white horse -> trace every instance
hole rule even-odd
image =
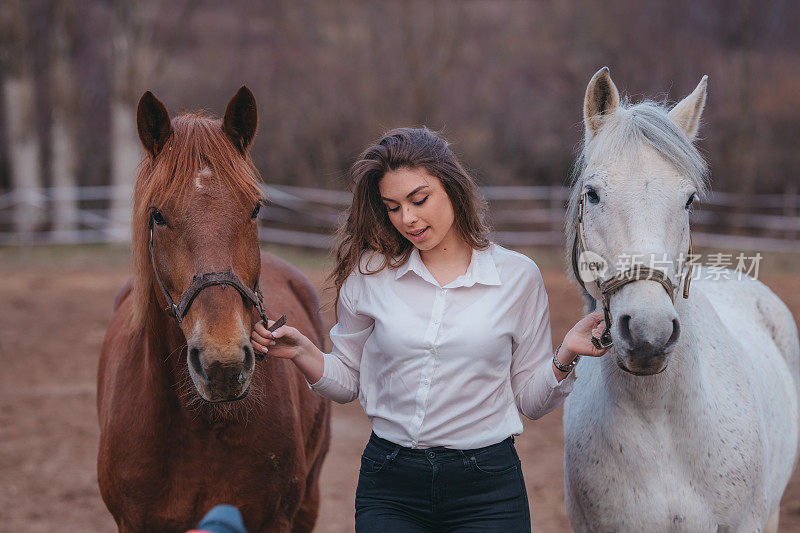
[[[570,253],[579,255],[583,246],[603,257],[609,267],[653,257],[674,262],[662,270],[676,288],[672,295],[659,283],[641,279],[623,286],[608,296],[613,347],[603,358],[584,358],[576,369],[577,381],[564,410],[566,509],[575,531],[622,532],[729,532],[777,531],[780,499],[792,473],[798,453],[798,384],[800,380],[800,349],[796,325],[786,306],[762,283],[727,270],[719,273],[697,268],[688,298],[681,298],[682,267],[676,259],[690,249],[689,214],[692,200],[706,191],[707,166],[693,144],[706,98],[706,76],[692,93],[670,111],[655,103],[623,104],[606,67],[597,72],[588,85],[584,105],[585,140],[570,201],[566,229]],[[584,283],[590,310],[603,298],[595,283]],[[580,240],[578,218],[582,208],[584,244]]]

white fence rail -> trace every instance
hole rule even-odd
[[[0,246],[125,242],[130,239],[130,213],[113,216],[110,207],[113,199],[132,199],[131,190],[105,186],[37,189],[0,191]],[[713,193],[692,214],[693,239],[697,246],[754,251],[800,253],[800,195],[746,195],[731,193]],[[263,242],[327,249],[332,245],[332,234],[351,198],[350,192],[280,185],[269,185],[265,191],[269,203],[260,214],[260,237]],[[562,227],[568,190],[562,187],[538,186],[509,186],[505,187],[484,187],[483,191],[490,205],[490,218],[495,229],[493,240],[512,247],[545,246],[563,246]]]

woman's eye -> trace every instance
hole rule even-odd
[[[398,206],[394,208],[389,208],[387,205],[387,211],[390,212],[397,212],[399,210],[399,206]]]
[[[161,226],[166,224],[166,222],[162,214],[158,209],[154,209],[151,214],[152,219],[155,224]]]
[[[696,194],[693,193],[689,198],[687,201],[685,208],[688,209],[690,209],[695,199],[696,195]]]
[[[424,198],[418,201],[414,202],[412,202],[413,204],[418,206],[424,204],[426,200],[427,200],[429,196],[425,196]]]
[[[586,195],[590,203],[595,204],[599,203],[599,197],[596,191],[592,189],[589,189],[586,191]]]
[[[253,219],[254,219],[257,217],[261,207],[261,203],[257,203],[252,213],[250,218]]]

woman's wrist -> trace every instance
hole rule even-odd
[[[556,356],[560,364],[565,365],[565,366],[570,364],[577,358],[578,354],[572,351],[565,347],[562,342],[558,349]]]
[[[562,372],[565,376],[571,372],[579,360],[580,356],[569,350],[562,347],[563,343],[556,348],[553,356],[552,363],[556,370]],[[562,350],[564,353],[562,356]],[[559,377],[558,373],[556,377]]]
[[[310,340],[305,337],[303,337],[301,342],[294,348],[293,354],[290,358],[295,364],[299,365],[313,357],[316,347]]]
[[[301,371],[309,383],[315,383],[320,380],[324,372],[324,354],[309,340],[305,341],[296,348],[296,352],[290,359]]]

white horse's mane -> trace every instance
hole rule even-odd
[[[638,150],[643,146],[650,147],[671,164],[686,178],[695,185],[699,199],[705,198],[709,189],[709,176],[708,165],[700,152],[671,118],[667,106],[651,101],[645,101],[632,105],[625,101],[614,112],[600,118],[599,127],[596,134],[591,138],[584,139],[574,166],[570,182],[571,190],[564,225],[568,269],[571,277],[576,280],[572,265],[572,255],[576,237],[578,208],[578,201],[582,192],[584,174],[589,162],[598,157],[618,157],[623,154]]]

